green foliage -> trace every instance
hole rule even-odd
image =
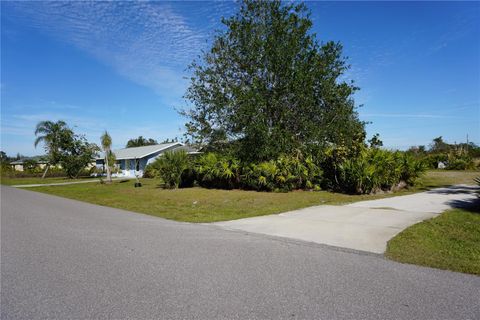
[[[96,144],[88,143],[86,139],[82,136],[72,134],[68,140],[66,140],[62,146],[60,159],[59,163],[65,171],[66,175],[70,178],[74,178],[78,177],[80,173],[84,170],[86,166],[92,162],[92,160],[99,150],[98,146]]]
[[[182,175],[184,175],[185,171],[189,169],[190,164],[189,160],[188,155],[183,149],[178,151],[167,151],[154,162],[153,167],[155,167],[157,171],[158,176],[162,179],[165,184],[166,188],[172,188],[177,189],[181,185],[182,181]]]
[[[150,138],[147,138],[149,139],[143,137],[144,136],[139,136],[138,138],[134,138],[127,141],[126,148],[138,147],[142,146],[155,145],[159,143],[154,139]]]
[[[199,184],[204,187],[213,188],[218,188],[231,189],[239,186],[241,170],[240,161],[234,158],[227,156],[223,156],[213,153],[208,153],[199,157],[195,166],[195,170]]]
[[[337,180],[330,183],[337,189],[348,193],[363,194],[374,193],[380,191],[391,191],[401,187],[402,184],[413,185],[418,177],[425,172],[426,168],[422,162],[417,160],[410,155],[400,152],[393,152],[374,148],[372,149],[366,149],[360,153],[358,157],[347,159],[338,166],[338,171],[336,174]]]
[[[9,162],[10,159],[4,151],[0,151],[0,161],[1,163],[8,162]]]
[[[378,133],[377,133],[369,140],[368,141],[371,148],[378,148],[382,146],[383,146],[383,142],[380,138]]]
[[[157,162],[155,161],[152,163],[147,165],[144,170],[143,177],[146,178],[155,178],[159,177],[158,169],[156,166]]]
[[[235,158],[248,162],[257,163],[279,158],[283,154],[294,154],[297,150],[313,155],[322,151],[329,145],[340,145],[350,149],[357,141],[357,137],[365,138],[364,123],[359,121],[352,95],[358,88],[351,83],[343,81],[342,77],[349,67],[342,53],[342,44],[333,42],[319,43],[311,31],[312,23],[309,12],[304,4],[275,1],[262,1],[244,0],[236,15],[222,21],[226,28],[213,39],[211,49],[204,54],[201,62],[193,62],[190,67],[193,73],[185,98],[192,102],[193,108],[182,113],[188,118],[187,133],[194,143],[200,144],[209,150],[225,152],[228,147]]]
[[[25,159],[23,162],[23,167],[24,171],[28,173],[32,173],[41,172],[41,170],[36,160],[34,159]]]
[[[445,163],[445,169],[450,170],[470,170],[475,169],[475,158],[480,157],[480,147],[471,142],[467,143],[449,144],[444,141],[442,137],[438,137],[433,140],[429,150],[426,150],[424,146],[412,147],[406,152],[420,159],[422,159],[430,169],[437,169],[440,162]]]
[[[305,159],[301,157],[286,156],[282,155],[276,160],[265,161],[258,164],[252,164],[248,165],[243,168],[242,182],[243,186],[249,189],[268,191],[288,191],[296,189],[309,189],[320,190],[319,186],[321,181],[322,171],[314,162],[310,156]]]
[[[14,170],[11,165],[7,162],[3,161],[0,161],[0,175],[2,176],[13,173],[14,171]]]
[[[304,159],[300,156],[295,157],[289,156],[281,156],[277,159],[258,163],[243,163],[233,157],[223,156],[213,153],[207,153],[199,158],[196,163],[195,170],[199,185],[210,188],[220,188],[227,189],[238,188],[251,189],[261,191],[287,191],[295,189],[312,189],[319,190],[319,185],[321,177],[321,170],[314,162],[312,158],[308,157]]]
[[[404,181],[408,185],[414,185],[416,180],[423,175],[426,171],[428,167],[422,160],[418,160],[413,157],[407,153],[402,153],[400,160],[401,167],[400,168],[400,181]]]
[[[48,121],[40,121],[37,125],[35,131],[36,138],[34,144],[35,148],[39,143],[44,143],[44,148],[48,156],[48,160],[50,165],[55,165],[59,163],[62,156],[61,150],[65,145],[70,143],[71,136],[73,135],[73,132],[67,125],[64,121],[60,120],[56,122]]]

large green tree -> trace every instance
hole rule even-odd
[[[64,121],[60,120],[56,122],[50,121],[40,121],[37,125],[35,131],[36,138],[34,144],[35,148],[42,142],[48,157],[48,163],[43,174],[42,178],[44,178],[50,166],[55,166],[60,162],[61,158],[61,149],[64,144],[70,139],[73,134],[73,132],[67,125]]]
[[[353,144],[363,143],[365,137],[364,123],[359,121],[352,95],[358,88],[351,82],[341,80],[349,67],[342,53],[342,44],[334,42],[318,43],[315,34],[311,33],[312,22],[309,11],[304,4],[293,3],[283,4],[279,1],[258,1],[244,0],[238,13],[222,21],[226,28],[215,36],[210,49],[203,54],[201,61],[194,61],[190,67],[192,74],[185,98],[192,102],[192,108],[182,112],[189,120],[186,125],[188,137],[195,143],[216,148],[230,148],[243,160],[258,161],[274,158],[283,153],[292,153],[298,150],[310,153],[318,152],[329,146],[348,147]]]

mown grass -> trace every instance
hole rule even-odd
[[[387,247],[386,256],[391,259],[400,262],[426,266],[455,271],[480,275],[480,210],[474,210],[454,209],[446,212],[437,217],[419,223],[408,228],[389,241]]]
[[[35,184],[39,184],[60,183],[67,182],[84,181],[90,179],[94,179],[89,177],[84,177],[76,179],[70,179],[66,177],[54,177],[42,179],[41,177],[25,178],[18,178],[6,177],[2,176],[1,178],[0,176],[0,183],[4,185],[18,185]]]
[[[349,195],[324,191],[313,192],[309,191],[297,191],[286,193],[279,193],[236,190],[222,190],[198,188],[190,188],[174,190],[167,190],[160,187],[156,179],[142,179],[143,187],[134,189],[132,180],[107,184],[96,183],[30,188],[33,190],[96,204],[128,210],[179,221],[194,222],[210,222],[230,220],[279,213],[315,205],[330,204],[341,204],[411,193],[435,186],[441,186],[448,182],[451,184],[468,182],[475,174],[459,172],[457,178],[450,174],[445,178],[438,174],[429,172],[420,182],[419,187],[392,194],[366,195]]]
[[[464,184],[475,185],[474,177],[475,178],[480,176],[480,171],[478,170],[456,171],[458,170],[429,170],[424,176],[420,178],[417,185],[417,189],[429,189],[437,187],[442,187],[457,184]]]
[[[358,196],[341,194],[322,191],[317,192],[303,191],[297,191],[286,193],[274,193],[238,190],[222,190],[198,188],[199,187],[173,190],[168,190],[161,188],[156,180],[150,179],[141,179],[143,187],[134,189],[132,180],[122,182],[116,181],[110,185],[97,183],[81,184],[62,186],[50,186],[30,188],[32,190],[106,206],[128,210],[179,221],[192,222],[209,222],[230,220],[283,212],[310,206],[324,204],[337,204],[381,197],[386,195],[370,196]]]

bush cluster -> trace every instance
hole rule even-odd
[[[255,190],[274,191],[288,191],[296,189],[315,190],[319,190],[322,177],[322,170],[315,163],[311,157],[302,158],[301,156],[281,156],[277,159],[257,164],[249,164],[243,168],[242,180],[244,187]]]
[[[185,152],[168,152],[146,168],[145,173],[147,177],[158,177],[162,179],[166,187],[171,188],[193,186],[195,182],[199,185],[206,188],[234,189],[235,188],[262,191],[287,191],[300,189],[309,190],[331,189],[342,192],[359,194],[372,193],[382,191],[392,191],[415,183],[416,179],[425,171],[426,166],[412,156],[403,152],[395,152],[373,148],[364,148],[355,157],[341,158],[338,153],[332,152],[319,161],[310,156],[304,156],[300,153],[294,156],[283,155],[276,159],[257,163],[245,163],[231,156],[214,153],[206,153],[195,159],[191,159]]]
[[[36,167],[34,168],[25,168],[24,171],[17,171],[12,169],[10,165],[3,165],[2,163],[1,174],[2,177],[15,178],[38,178],[42,177],[45,170],[45,168]],[[48,178],[67,177],[67,174],[64,169],[56,167],[50,167],[47,172],[45,177]],[[83,177],[90,176],[90,174],[94,172],[95,166],[89,169],[85,168],[79,172],[78,177]]]
[[[458,154],[454,152],[449,153],[443,153],[429,154],[424,156],[423,160],[430,169],[437,169],[440,162],[445,163],[445,170],[472,170],[477,169],[473,158],[466,154]]]
[[[413,185],[415,181],[426,169],[425,165],[408,154],[400,152],[394,152],[378,149],[365,149],[358,157],[346,160],[338,167],[337,178],[338,176],[337,186],[340,191],[357,194],[367,194],[382,191],[393,191],[401,188],[406,185]]]

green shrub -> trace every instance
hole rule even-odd
[[[0,164],[0,172],[1,176],[11,175],[14,171],[14,170],[10,164],[4,161],[1,161]]]
[[[407,153],[403,153],[401,159],[400,158],[401,164],[400,168],[401,172],[400,177],[400,181],[404,181],[408,185],[414,185],[415,181],[423,174],[424,174],[427,169],[427,164],[421,160],[416,159]]]
[[[195,171],[189,166],[190,167],[183,171],[181,178],[181,181],[179,187],[182,188],[189,188],[194,186],[195,185],[196,177]]]
[[[279,174],[279,170],[274,160],[257,164],[250,164],[244,167],[242,178],[242,183],[244,188],[257,190],[272,191],[276,189],[276,186],[280,184],[286,186],[288,177],[283,176]],[[277,184],[277,177],[279,180]]]
[[[464,170],[475,169],[475,165],[474,160],[467,156],[458,156],[454,154],[449,154],[446,169],[449,170]]]
[[[232,157],[223,156],[213,153],[208,153],[199,157],[195,165],[195,171],[197,180],[200,185],[204,187],[211,188],[232,189],[240,186],[240,178],[241,168],[239,160]]]
[[[438,153],[436,154],[429,154],[424,157],[422,159],[426,166],[430,169],[437,169],[438,167],[439,162],[447,163],[448,159],[448,154],[444,153]]]
[[[188,155],[183,149],[178,151],[167,151],[154,162],[154,166],[158,171],[158,176],[162,179],[165,184],[166,188],[172,188],[177,189],[181,184],[182,180],[182,176],[187,169],[188,169],[190,165]]]
[[[338,166],[337,180],[330,184],[336,185],[336,189],[343,192],[361,194],[366,194],[381,191],[391,191],[400,186],[402,182],[408,185],[413,185],[415,181],[426,169],[422,162],[403,152],[393,152],[385,150],[369,148],[361,152],[358,157],[346,160]]]
[[[242,183],[245,188],[257,190],[270,191],[288,191],[296,189],[320,189],[322,170],[316,165],[311,157],[304,159],[300,156],[295,157],[282,155],[276,160],[272,160],[256,164],[250,164],[243,167]]]
[[[145,168],[143,175],[144,178],[155,178],[159,176],[158,168],[156,166],[156,161],[155,161],[152,163],[147,165]]]

